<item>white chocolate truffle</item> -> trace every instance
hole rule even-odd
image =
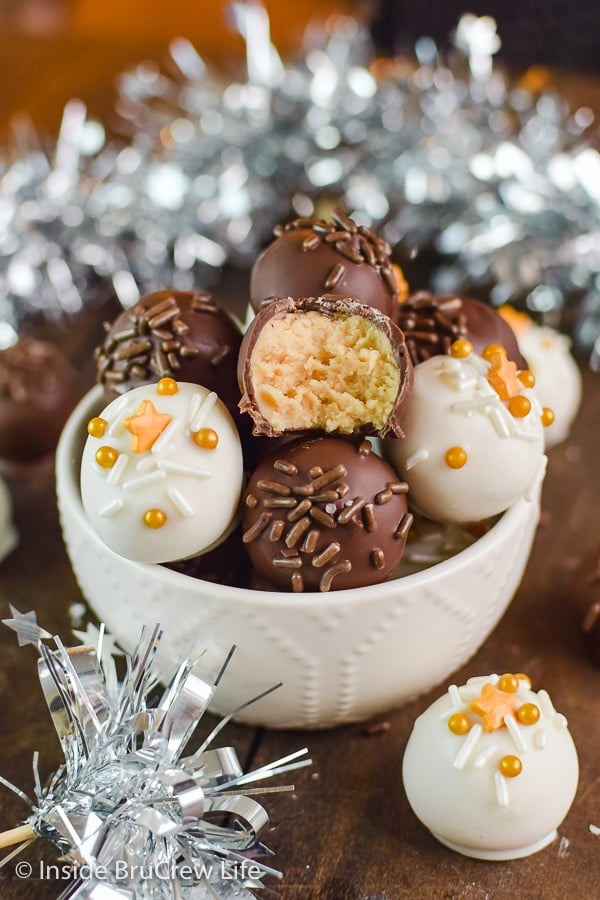
[[[582,386],[581,374],[576,362],[570,352],[571,342],[568,337],[547,326],[539,326],[528,315],[509,308],[502,307],[499,311],[514,330],[521,350],[535,378],[535,392],[541,404],[551,406],[554,413],[554,421],[545,429],[546,448],[553,447],[567,438],[581,402]]]
[[[535,395],[518,377],[515,364],[507,360],[503,348],[491,344],[484,352],[485,359],[473,352],[469,341],[457,341],[453,346],[453,355],[433,357],[415,366],[413,391],[401,423],[406,438],[385,441],[384,452],[409,486],[409,497],[414,508],[426,516],[441,522],[476,522],[499,514],[523,497],[531,499],[545,472],[544,425],[546,415]]]
[[[17,534],[12,521],[12,506],[9,491],[4,481],[0,477],[0,561],[10,554],[15,547],[18,541]]]
[[[416,815],[441,843],[464,855],[487,860],[503,860],[523,857],[542,849],[556,838],[558,828],[571,806],[578,784],[578,757],[565,717],[556,711],[546,691],[533,692],[528,677],[521,675],[491,675],[469,679],[464,687],[453,685],[416,720],[403,758],[403,781],[409,802]]]
[[[208,550],[226,537],[235,520],[242,486],[243,468],[240,438],[230,413],[214,392],[199,386],[163,378],[157,384],[138,387],[112,401],[101,414],[88,423],[88,436],[82,456],[81,479],[82,500],[87,515],[100,538],[119,555],[141,562],[158,563],[183,559]]]

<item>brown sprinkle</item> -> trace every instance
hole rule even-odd
[[[276,519],[272,524],[269,534],[269,540],[272,542],[277,542],[281,537],[285,528],[285,524],[284,520],[280,519]]]
[[[310,515],[313,519],[326,527],[335,528],[337,523],[334,517],[327,514],[324,510],[317,506],[313,506],[310,511]]]
[[[305,516],[293,525],[286,534],[285,541],[286,546],[290,548],[296,547],[306,532],[310,529],[311,522],[308,516]]]
[[[283,459],[276,459],[273,464],[274,469],[285,474],[293,476],[297,474],[298,470],[296,466],[292,463],[289,463]]]
[[[333,289],[343,277],[346,271],[344,265],[341,263],[337,263],[330,271],[325,281],[325,288],[329,290]]]
[[[243,534],[242,539],[243,543],[249,543],[259,537],[268,525],[271,519],[271,514],[262,512],[252,526]]]
[[[273,566],[280,568],[297,569],[301,568],[303,564],[301,558],[297,556],[291,557],[273,557],[272,562]]]
[[[371,562],[374,567],[379,570],[383,569],[385,565],[385,558],[383,550],[380,548],[374,548],[371,552]]]
[[[305,553],[312,554],[315,550],[319,535],[319,531],[316,529],[311,529],[306,535],[300,549]]]
[[[320,568],[330,562],[340,551],[341,547],[339,543],[335,542],[331,542],[327,547],[312,559],[312,567]]]
[[[404,513],[394,533],[394,538],[398,539],[405,540],[409,532],[413,522],[413,516],[409,513]]]
[[[320,580],[320,589],[322,592],[326,592],[330,590],[335,577],[341,574],[345,574],[350,572],[352,568],[350,561],[346,559],[340,562],[326,570]]]
[[[304,585],[303,581],[302,576],[299,572],[294,572],[291,577],[292,591],[298,593],[304,591]]]
[[[257,487],[265,492],[282,496],[290,496],[291,492],[290,487],[280,482],[279,482],[262,479],[257,481]]]
[[[371,533],[377,530],[377,523],[374,512],[374,506],[372,503],[368,503],[363,507],[362,514],[363,523],[367,532]]]
[[[348,504],[350,505],[344,507],[339,513],[337,517],[338,523],[343,525],[348,523],[364,506],[367,501],[363,498],[356,498]]]
[[[296,507],[287,514],[287,520],[290,522],[294,522],[298,520],[307,513],[309,512],[312,506],[312,501],[309,499],[304,499],[298,503]]]

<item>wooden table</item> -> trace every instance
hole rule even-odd
[[[598,423],[600,419],[600,381],[585,369],[583,408],[567,442],[550,451],[550,466],[544,490],[542,519],[525,577],[505,617],[475,657],[452,678],[459,683],[471,675],[499,671],[526,671],[535,685],[548,689],[558,709],[567,715],[580,754],[581,776],[577,797],[555,843],[533,857],[508,863],[485,863],[461,857],[438,844],[411,813],[404,794],[400,774],[402,754],[414,719],[446,686],[374,722],[313,733],[279,733],[230,725],[218,745],[234,744],[245,768],[271,761],[306,744],[314,761],[313,768],[297,772],[295,792],[265,798],[273,822],[263,839],[275,852],[274,863],[284,871],[284,882],[269,881],[275,897],[332,900],[392,900],[403,897],[440,900],[470,900],[528,898],[586,900],[600,895],[600,837],[589,828],[600,824],[600,672],[585,657],[569,603],[568,588],[571,572],[586,549],[600,542],[600,481],[598,477]],[[70,605],[82,600],[63,547],[55,504],[51,465],[27,476],[10,478],[20,542],[15,552],[0,566],[0,615],[6,617],[10,602],[23,611],[37,609],[40,624],[70,642]],[[14,633],[0,628],[0,774],[28,792],[32,786],[31,763],[33,751],[40,750],[42,775],[55,769],[62,757],[37,679],[36,654],[32,647],[18,648]],[[32,864],[32,877],[18,880],[13,862],[0,871],[0,896],[6,900],[34,897],[43,900],[57,897],[67,884],[42,877],[41,863],[54,864],[58,855],[53,847],[39,840],[20,856]],[[28,812],[22,802],[0,785],[0,830],[18,824]],[[81,341],[90,341],[85,325]]]

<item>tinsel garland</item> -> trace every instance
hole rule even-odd
[[[127,147],[104,146],[90,157],[72,145],[66,181],[60,137],[54,158],[33,166],[31,149],[8,168],[0,186],[0,207],[18,209],[26,198],[30,214],[26,229],[16,214],[2,217],[0,256],[6,263],[0,303],[4,318],[18,322],[35,299],[49,313],[65,306],[62,284],[84,304],[97,293],[99,281],[129,306],[142,293],[167,285],[182,289],[213,284],[223,263],[249,267],[277,222],[289,216],[318,214],[332,203],[343,206],[358,222],[374,226],[397,248],[398,262],[428,261],[416,269],[410,287],[439,293],[468,292],[496,304],[513,303],[547,324],[565,329],[600,363],[600,155],[590,139],[594,116],[588,108],[570,112],[558,93],[515,84],[492,62],[500,42],[493,19],[465,14],[457,25],[453,49],[445,58],[430,38],[418,40],[412,60],[378,60],[365,25],[343,16],[325,28],[310,28],[296,59],[283,62],[270,42],[268,15],[259,3],[232,3],[232,19],[246,41],[246,71],[236,82],[210,69],[187,40],[173,41],[164,71],[155,63],[144,63],[122,76],[116,106],[130,136]],[[47,209],[48,184],[65,182]]]
[[[0,835],[0,846],[20,845],[0,862],[1,866],[38,836],[47,838],[62,851],[63,871],[71,865],[74,882],[61,894],[61,900],[167,900],[203,900],[232,898],[251,900],[267,875],[281,877],[281,873],[262,861],[270,852],[259,842],[259,833],[269,822],[267,811],[250,795],[291,787],[254,788],[247,785],[311,764],[304,749],[244,774],[233,747],[213,748],[213,741],[230,717],[220,720],[196,751],[190,754],[186,746],[203,716],[225,670],[227,659],[211,685],[194,674],[194,655],[183,660],[160,697],[152,702],[159,678],[155,659],[162,633],[160,626],[142,629],[139,643],[131,655],[126,655],[126,674],[119,682],[109,639],[102,627],[80,634],[85,644],[69,648],[38,625],[35,612],[21,613],[11,606],[11,618],[2,621],[18,634],[19,645],[36,645],[40,656],[38,666],[40,683],[64,754],[64,763],[42,786],[34,754],[35,801],[1,776],[0,783],[14,791],[31,808],[26,823]],[[95,643],[86,643],[89,632]]]

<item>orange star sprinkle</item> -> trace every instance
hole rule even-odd
[[[504,726],[504,717],[508,715],[514,715],[517,694],[504,692],[491,683],[486,683],[483,687],[480,697],[471,702],[469,709],[482,718],[482,724],[485,731],[492,732]]]
[[[487,376],[487,380],[502,400],[506,401],[519,394],[523,386],[517,376],[517,365],[508,359],[504,348],[499,345],[487,347],[483,355],[490,362],[491,366]]]
[[[125,427],[132,433],[132,452],[140,453],[150,450],[156,440],[172,420],[170,415],[158,412],[150,400],[143,400],[136,415],[125,419]]]

